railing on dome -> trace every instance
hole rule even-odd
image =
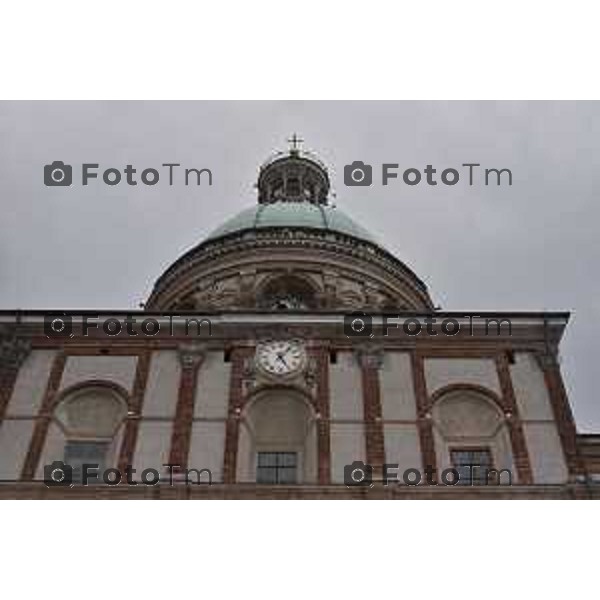
[[[295,150],[285,151],[278,151],[274,153],[260,165],[260,171],[279,160],[286,158],[297,156],[315,163],[327,173],[328,169],[325,163],[313,152],[296,149]]]

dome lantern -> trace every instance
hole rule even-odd
[[[302,151],[298,146],[303,141],[294,134],[290,140],[290,147],[288,153],[276,155],[261,166],[257,185],[258,186],[258,204],[268,204],[276,202],[307,202],[312,204],[327,205],[330,185],[326,167],[317,159],[309,153]]]

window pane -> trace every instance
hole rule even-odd
[[[487,482],[487,470],[492,468],[492,458],[490,449],[459,449],[457,450],[451,450],[451,459],[454,466],[458,472],[460,477],[458,485],[485,485]]]
[[[73,483],[81,483],[82,479],[82,464],[98,464],[98,476],[88,478],[89,483],[98,483],[102,481],[101,476],[106,467],[106,456],[109,444],[105,442],[70,441],[65,445],[64,463],[73,467]]]
[[[275,467],[259,467],[257,470],[257,483],[273,484],[277,483],[277,471]]]
[[[258,466],[265,467],[273,467],[277,466],[277,455],[274,453],[262,452],[258,452]]]
[[[296,467],[283,467],[279,469],[279,474],[278,483],[296,483]]]
[[[296,467],[296,453],[281,453],[280,456],[279,465],[285,467]]]
[[[293,452],[259,452],[257,456],[257,466],[256,479],[257,483],[275,484],[279,483],[284,484],[292,484],[297,482],[297,453]]]

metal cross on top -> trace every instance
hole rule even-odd
[[[298,137],[296,133],[293,133],[292,137],[287,140],[290,144],[290,150],[297,151],[299,150],[299,144],[303,143],[305,141],[304,140]]]

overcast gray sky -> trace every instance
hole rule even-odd
[[[227,218],[256,201],[254,187],[259,164],[275,150],[285,150],[290,133],[297,131],[330,168],[337,205],[366,227],[426,282],[435,302],[447,310],[569,310],[573,312],[562,346],[563,369],[579,428],[583,431],[600,431],[600,404],[594,382],[598,357],[595,340],[600,337],[599,296],[600,230],[600,103],[584,102],[117,102],[1,102],[0,107],[0,308],[134,308],[147,298],[154,281],[169,264]],[[343,165],[356,160],[377,165],[387,162],[423,169],[428,163],[440,170],[472,161],[488,168],[511,168],[513,186],[468,186],[466,172],[456,186],[406,186],[400,179],[382,187],[378,168],[373,186],[348,188],[343,183]],[[100,170],[132,164],[138,171],[174,161],[188,168],[211,168],[214,186],[188,187],[177,181],[171,188],[164,176],[156,186],[107,186],[97,179],[84,188],[77,168],[73,187],[48,188],[43,185],[43,166],[57,159],[77,166],[84,162],[100,163]]]

